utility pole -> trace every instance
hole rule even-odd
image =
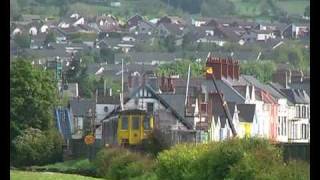
[[[230,126],[233,136],[236,137],[237,135],[237,133],[233,124],[232,123],[232,117],[228,108],[227,103],[223,98],[216,84],[214,75],[215,74],[211,73],[212,77],[212,80],[215,88],[219,96],[219,98],[222,104],[225,115],[226,114],[228,122]]]
[[[120,95],[121,101],[120,99],[121,103],[121,110],[125,109],[124,108],[123,105],[124,107],[124,101],[123,103],[124,100],[124,96],[123,98],[124,94],[124,69],[123,58],[122,61],[122,76],[121,91],[121,97]]]

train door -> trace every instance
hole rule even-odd
[[[118,139],[118,143],[119,145],[124,144],[128,144],[129,142],[129,137],[130,133],[129,135],[130,130],[129,123],[129,117],[126,115],[122,115],[119,117],[118,124],[118,136],[117,134]]]
[[[140,120],[141,116],[139,115],[132,115],[131,118],[131,126],[130,130],[131,129],[129,137],[129,140],[130,144],[138,144],[140,142],[141,136],[141,126],[140,122],[141,122]]]

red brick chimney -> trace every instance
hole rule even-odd
[[[171,92],[172,90],[173,92],[173,87],[171,77],[170,75],[167,79],[168,84],[167,88],[168,86],[167,91]]]
[[[206,64],[206,67],[212,67],[213,71],[213,73],[216,79],[221,80],[222,74],[222,66],[221,59],[216,57],[208,57]],[[211,74],[206,73],[206,79],[211,79]]]
[[[222,59],[222,73],[223,77],[227,78],[228,76],[228,63],[227,59]]]
[[[239,80],[240,73],[240,69],[239,62],[237,59],[234,63],[234,76],[236,80]]]
[[[232,59],[228,59],[228,76],[232,79],[234,79],[234,63]]]

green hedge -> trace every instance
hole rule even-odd
[[[176,180],[186,179],[187,180],[195,179],[199,180],[216,179],[241,179],[245,180],[266,179],[308,179],[309,175],[309,165],[304,162],[291,162],[285,164],[282,156],[281,149],[270,144],[267,140],[255,139],[235,139],[216,143],[211,143],[207,145],[178,145],[169,150],[164,151],[160,153],[157,159],[156,170],[155,172],[159,179]],[[299,172],[295,170],[299,168]]]
[[[121,148],[110,148],[106,149],[102,149],[97,155],[94,161],[94,164],[97,168],[98,175],[102,177],[109,178],[115,180],[122,180],[141,177],[148,178],[144,177],[154,168],[154,163],[152,159],[139,153],[131,152],[129,150]]]

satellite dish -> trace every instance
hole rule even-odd
[[[106,112],[108,112],[108,107],[106,105],[104,108],[105,113]]]

